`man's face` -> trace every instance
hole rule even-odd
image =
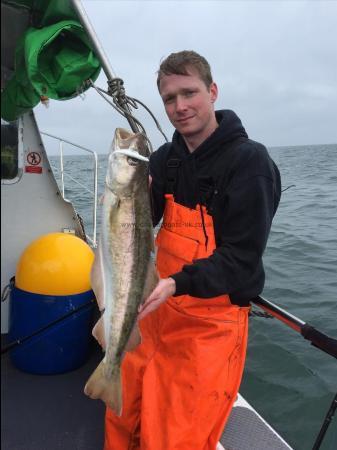
[[[215,83],[212,83],[208,90],[205,84],[201,79],[195,69],[188,69],[189,75],[164,75],[160,81],[160,94],[163,100],[166,112],[170,121],[182,136],[189,137],[199,137],[205,140],[214,130],[215,117],[213,104],[217,97],[217,87]]]

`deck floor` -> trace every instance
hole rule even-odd
[[[91,400],[83,394],[83,389],[86,381],[103,356],[97,345],[93,341],[90,357],[85,365],[74,371],[56,375],[34,375],[20,371],[14,367],[10,360],[8,353],[2,356],[1,367],[1,445],[3,450],[99,450],[103,448],[104,428],[104,406],[102,402]]]

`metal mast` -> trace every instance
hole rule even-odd
[[[80,21],[88,36],[93,47],[95,53],[100,62],[108,80],[109,89],[114,80],[118,79],[111,66],[107,56],[91,23],[89,18],[80,0],[71,0],[72,5],[74,9],[77,14]],[[129,106],[126,101],[123,101],[122,98],[119,98],[119,105],[126,113],[126,118],[128,121],[133,132],[138,132],[141,131],[131,116],[131,111]]]

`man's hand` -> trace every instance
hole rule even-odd
[[[150,295],[139,308],[139,313],[138,320],[142,319],[149,313],[156,309],[171,296],[176,292],[176,286],[174,278],[168,278],[166,279],[161,279],[155,288]]]

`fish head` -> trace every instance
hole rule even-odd
[[[120,195],[126,194],[130,194],[135,191],[141,182],[147,182],[147,177],[149,156],[149,152],[146,145],[144,137],[142,133],[136,133],[120,128],[116,128],[115,135],[110,150],[106,180],[107,186],[114,192]]]

